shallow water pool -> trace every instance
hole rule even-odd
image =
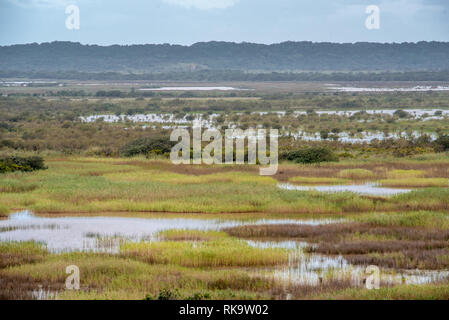
[[[286,190],[309,191],[316,191],[325,193],[329,193],[350,192],[362,195],[373,196],[391,196],[408,193],[414,190],[410,189],[401,189],[380,187],[377,183],[370,183],[358,185],[343,185],[321,186],[301,186],[285,183],[287,184],[280,184],[279,188]]]
[[[335,220],[310,220],[274,219],[260,219],[252,221],[209,219],[181,218],[142,218],[108,217],[40,217],[27,211],[10,215],[9,219],[0,221],[0,241],[33,241],[45,243],[50,251],[54,252],[77,251],[94,251],[117,252],[121,241],[126,240],[133,241],[150,240],[157,241],[156,234],[161,231],[170,229],[191,230],[219,230],[223,228],[245,225],[264,224],[298,224],[317,225],[335,222]]]

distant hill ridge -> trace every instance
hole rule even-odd
[[[220,42],[213,41],[196,43],[190,46],[163,44],[98,46],[69,42],[38,43],[7,46],[0,46],[0,71],[66,71],[75,70],[81,72],[123,72],[127,73],[176,72],[207,70],[232,70],[265,72],[278,71],[383,71],[432,71],[449,70],[449,42],[387,43],[342,43],[286,42],[268,45],[263,44]]]

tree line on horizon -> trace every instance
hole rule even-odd
[[[449,81],[449,70],[445,71],[416,71],[394,72],[268,72],[260,73],[248,72],[237,70],[205,70],[190,72],[171,72],[147,73],[94,72],[64,71],[4,71],[0,70],[0,79],[10,79],[14,78],[31,79],[71,80],[90,81],[96,80],[101,81],[199,81],[207,82],[210,81],[251,81],[255,82],[274,81],[374,81]],[[59,82],[50,82],[48,83],[30,83],[28,86],[36,87],[43,86],[47,87],[52,86],[58,86]]]
[[[315,72],[384,71],[440,71],[449,70],[449,42],[387,43],[342,43],[285,42],[269,45],[249,43],[209,42],[198,43],[188,46],[163,44],[157,45],[117,45],[109,46],[87,45],[69,42],[38,43],[7,46],[0,46],[0,70],[4,72],[8,71],[23,72],[69,72],[76,70],[81,73],[105,73],[109,72],[131,74],[177,73],[206,70],[242,72],[249,77],[253,73],[262,74],[276,72],[286,77],[285,72],[292,74],[305,71],[311,74]]]

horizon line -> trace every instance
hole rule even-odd
[[[85,46],[111,47],[116,46],[124,47],[153,45],[154,46],[170,46],[191,47],[200,44],[218,43],[227,44],[234,44],[239,45],[246,44],[266,46],[271,46],[291,43],[298,44],[302,43],[317,44],[348,45],[363,44],[370,44],[393,45],[412,44],[416,45],[422,43],[428,43],[449,44],[449,41],[427,40],[422,40],[414,42],[405,41],[403,42],[383,42],[365,41],[343,42],[316,41],[304,40],[300,40],[296,41],[292,40],[287,40],[279,42],[268,43],[264,43],[244,41],[239,42],[229,41],[215,40],[201,41],[190,44],[164,43],[145,43],[123,44],[107,44],[83,43],[78,41],[58,40],[52,40],[54,41],[21,43],[0,45],[0,47],[7,47],[31,45],[45,45],[59,43],[64,43],[77,44]]]

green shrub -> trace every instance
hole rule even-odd
[[[45,166],[43,158],[38,156],[26,157],[11,156],[11,157],[0,158],[0,173],[4,173],[17,171],[28,172],[47,169]]]
[[[394,115],[400,118],[405,118],[409,117],[409,113],[403,110],[396,110],[394,113]]]
[[[439,151],[445,151],[449,150],[449,135],[442,135],[435,141],[437,148],[435,148]]]
[[[161,154],[170,153],[172,148],[176,143],[170,141],[169,137],[164,137],[160,136],[158,137],[151,137],[138,139],[133,141],[121,148],[121,152],[124,156],[129,157],[143,154],[147,155],[151,153],[156,154]]]
[[[167,301],[170,300],[176,300],[179,298],[179,294],[178,290],[162,289],[159,293],[157,300]]]
[[[338,161],[338,159],[334,153],[329,149],[325,147],[310,147],[299,150],[292,151],[287,153],[282,156],[284,159],[298,163],[308,164],[325,162]]]

